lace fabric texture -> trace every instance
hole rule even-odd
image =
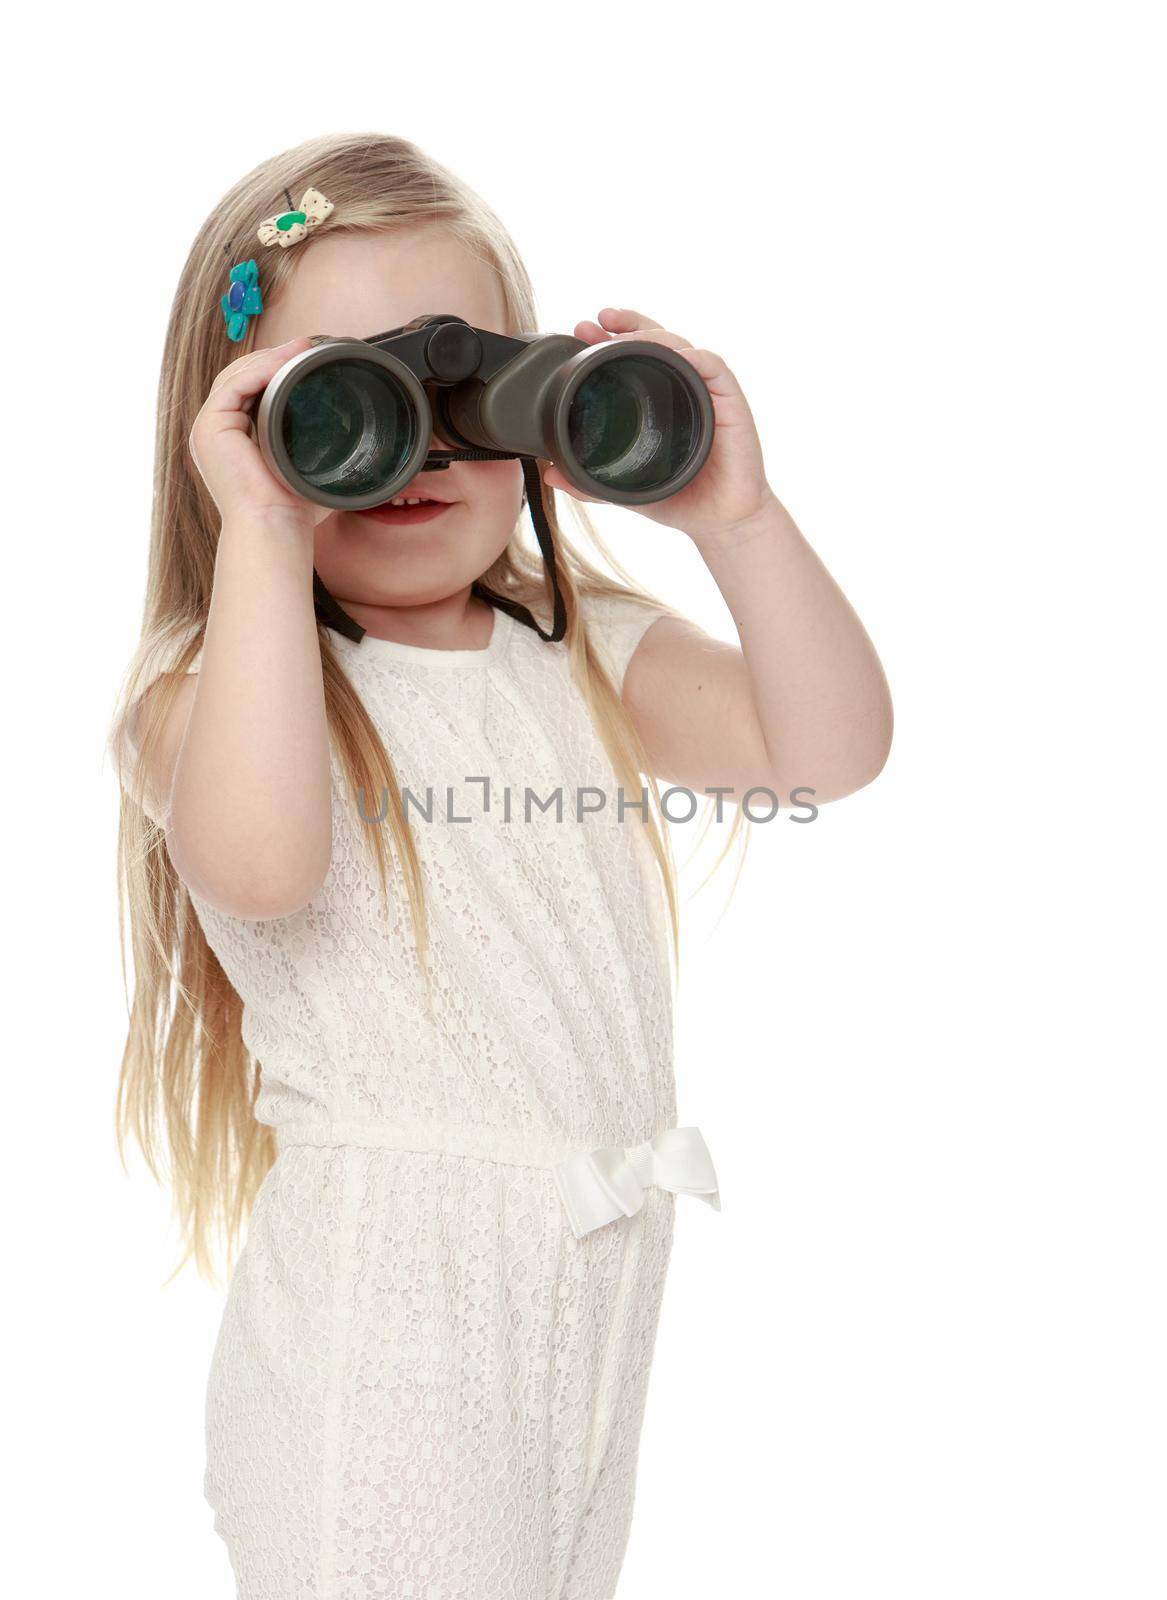
[[[293,1147],[283,1152],[265,1180],[228,1298],[208,1382],[206,1492],[244,1597],[379,1597],[394,1600],[613,1600],[630,1527],[640,1429],[673,1231],[674,1196],[651,1187],[639,1212],[575,1241],[567,1230],[548,1170],[405,1150]]]
[[[574,1239],[546,1160],[603,1145],[634,1145],[675,1124],[671,978],[663,888],[635,809],[618,818],[615,775],[568,670],[566,653],[497,610],[487,649],[449,652],[332,636],[415,804],[409,814],[425,877],[435,1001],[428,1007],[403,898],[385,905],[334,756],[333,855],[328,877],[311,903],[288,918],[245,922],[192,899],[207,938],[244,1002],[243,1039],[263,1066],[256,1115],[279,1130],[280,1155],[262,1185],[230,1286],[208,1381],[206,1493],[245,1600],[612,1600],[630,1528],[639,1436],[673,1230],[675,1196],[654,1186],[638,1212]],[[585,623],[618,687],[639,639],[659,614],[629,596],[584,600]],[[371,1135],[364,1143],[336,1142],[328,1131],[359,1126]]]

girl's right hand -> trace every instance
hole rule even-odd
[[[223,519],[273,517],[311,530],[332,513],[331,508],[307,500],[291,491],[269,468],[252,434],[253,402],[287,360],[311,346],[311,337],[301,336],[278,346],[254,351],[229,364],[218,375],[192,427],[187,447]]]

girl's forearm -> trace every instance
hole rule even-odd
[[[282,915],[309,899],[327,872],[331,849],[331,805],[329,747],[319,643],[312,594],[313,536],[300,522],[274,518],[223,523],[201,661],[185,736],[175,766],[171,797],[169,847],[178,871],[209,899],[244,916]]]
[[[855,611],[781,503],[773,495],[758,516],[697,545],[733,616],[752,684],[755,707],[777,785],[784,794],[799,786],[811,787],[825,799],[847,794],[873,780],[885,763],[892,738],[893,712],[887,681],[876,651]]]

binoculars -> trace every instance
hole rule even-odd
[[[714,412],[706,384],[694,368],[670,348],[647,340],[614,340],[591,344],[559,334],[508,336],[474,326],[455,314],[424,315],[369,339],[317,335],[310,348],[292,357],[267,384],[256,410],[257,443],[270,469],[291,491],[322,506],[357,511],[379,505],[400,492],[419,471],[448,465],[449,459],[547,458],[582,493],[617,504],[643,504],[665,499],[686,485],[703,467],[713,444]],[[429,451],[435,433],[457,448],[449,453]]]
[[[326,507],[359,512],[393,499],[419,471],[445,470],[455,460],[521,459],[528,503],[554,606],[550,631],[546,631],[526,606],[476,580],[471,591],[553,643],[565,637],[566,614],[537,459],[549,459],[581,493],[617,504],[646,504],[670,497],[696,476],[713,449],[714,411],[706,384],[694,368],[670,348],[647,340],[613,340],[591,345],[567,335],[500,335],[452,314],[427,314],[369,339],[320,335],[278,370],[261,394],[254,416],[258,446],[268,467],[294,494]],[[319,620],[359,642],[365,631],[328,591],[314,568],[315,611]],[[430,450],[435,433],[456,448]]]

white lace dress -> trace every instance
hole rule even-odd
[[[488,648],[450,652],[332,634],[345,666],[385,740],[401,784],[423,806],[432,790],[432,819],[409,812],[425,875],[435,1002],[428,1010],[404,903],[386,910],[334,759],[334,850],[328,878],[309,906],[284,919],[240,921],[194,899],[207,938],[244,1003],[243,1038],[262,1066],[256,1116],[278,1129],[279,1157],[263,1182],[229,1289],[207,1387],[205,1491],[245,1600],[613,1600],[631,1525],[638,1443],[680,1183],[650,1153],[675,1126],[671,985],[665,901],[654,859],[633,813],[616,819],[616,778],[568,670],[566,651],[497,610]],[[634,647],[657,614],[628,597],[584,601],[585,620],[618,686]],[[572,1157],[576,1164],[575,1214],[555,1169]],[[602,790],[606,806],[577,820],[577,795]]]

